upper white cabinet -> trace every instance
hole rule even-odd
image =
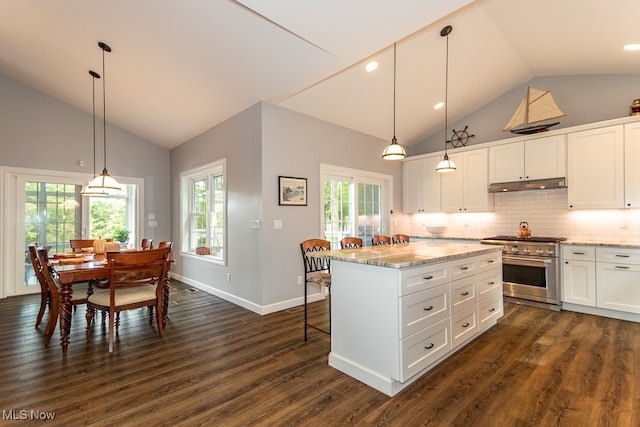
[[[624,124],[625,135],[624,148],[625,170],[625,206],[631,208],[636,208],[640,207],[640,122]]]
[[[440,156],[432,156],[403,162],[403,212],[408,213],[433,212],[440,212],[441,208],[441,182],[440,175],[436,171],[436,167],[441,158]]]
[[[566,142],[565,135],[550,136],[489,147],[489,183],[510,182],[551,178],[566,177]]]
[[[570,209],[619,208],[624,207],[624,130],[623,125],[611,126],[569,133],[567,141],[568,153],[567,183],[568,187],[568,204]]]
[[[453,154],[449,153],[449,158],[455,163],[457,168],[455,172],[442,174],[442,212],[481,212],[493,210],[493,197],[488,192],[488,148],[482,148]]]

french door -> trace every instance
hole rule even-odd
[[[3,268],[1,296],[6,296],[40,292],[40,287],[32,267],[28,251],[28,245],[34,243],[48,248],[51,253],[69,252],[69,239],[85,238],[107,237],[118,228],[124,228],[131,232],[132,239],[137,239],[138,221],[138,192],[139,183],[123,183],[124,192],[119,195],[103,197],[83,197],[80,190],[88,178],[75,174],[63,175],[57,172],[43,173],[35,173],[29,170],[2,171],[3,193],[6,202],[3,206],[2,234],[4,239],[1,264],[9,268]]]
[[[361,238],[365,246],[371,245],[371,239],[375,234],[388,234],[390,221],[390,208],[392,181],[392,177],[372,172],[322,165],[321,170],[322,179],[323,211],[322,215],[324,238],[330,241],[332,248],[339,248],[341,239],[348,236],[353,236]]]

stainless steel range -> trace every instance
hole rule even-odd
[[[503,292],[504,296],[535,302],[560,306],[560,278],[559,243],[565,240],[565,238],[541,237],[519,238],[515,236],[497,236],[483,239],[481,244],[502,245],[503,285]]]

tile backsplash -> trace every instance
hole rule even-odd
[[[495,204],[493,212],[479,213],[459,213],[411,214],[393,218],[398,232],[407,232],[411,235],[429,237],[430,233],[425,228],[429,225],[447,225],[446,237],[482,238],[497,235],[515,235],[521,221],[527,221],[533,236],[558,237],[565,237],[571,240],[590,242],[617,243],[640,243],[640,209],[568,210],[567,189],[562,189],[526,191],[494,194]],[[400,230],[406,228],[410,230]]]

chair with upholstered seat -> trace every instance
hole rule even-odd
[[[390,237],[382,235],[377,235],[372,238],[372,245],[374,246],[389,245],[392,243]]]
[[[409,236],[404,234],[394,234],[392,237],[392,243],[395,244],[409,243]]]
[[[327,334],[331,334],[331,284],[330,263],[328,258],[313,256],[314,253],[330,250],[330,241],[319,239],[309,239],[300,244],[303,260],[304,270],[304,340],[307,341],[307,331],[308,327],[318,330]],[[325,286],[328,290],[329,312],[328,330],[308,323],[308,285],[316,285],[321,288]]]
[[[363,245],[363,240],[357,237],[345,237],[340,241],[341,249],[346,249],[361,248]]]
[[[60,311],[60,284],[58,279],[54,278],[51,270],[48,265],[48,249],[40,246],[36,251],[39,265],[38,269],[40,271],[49,291],[49,317],[45,331],[46,345],[48,345],[55,329],[58,319]],[[78,305],[85,304],[87,300],[87,295],[89,287],[87,282],[77,282],[72,285],[73,290],[71,302],[74,308]]]
[[[171,248],[167,248],[107,254],[109,265],[109,289],[102,293],[92,293],[87,300],[87,341],[91,336],[91,331],[95,310],[100,310],[109,313],[108,338],[109,352],[113,352],[114,342],[114,335],[118,332],[119,324],[119,316],[115,317],[122,311],[145,307],[154,307],[157,327],[159,336],[163,336],[162,306],[164,285],[167,270],[170,263],[168,257]],[[153,323],[153,311],[149,311],[149,322]]]

